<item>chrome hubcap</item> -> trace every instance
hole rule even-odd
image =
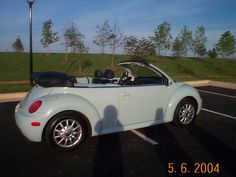
[[[179,113],[179,119],[182,124],[188,124],[194,119],[195,113],[195,109],[193,105],[191,104],[185,104],[180,108]]]
[[[73,119],[67,119],[60,121],[55,127],[53,133],[53,138],[56,143],[57,144],[62,147],[66,147],[65,148],[74,146],[76,144],[81,140],[82,136],[82,128],[79,122]]]

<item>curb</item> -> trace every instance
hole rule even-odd
[[[22,100],[27,94],[27,92],[18,92],[16,93],[10,93],[0,94],[0,103],[3,102],[13,102]]]
[[[194,87],[205,86],[210,86],[210,82],[212,81],[208,80],[199,80],[197,81],[186,81],[186,83]]]
[[[208,80],[200,80],[198,81],[186,81],[186,83],[194,87],[205,86],[214,86],[223,88],[234,89],[236,90],[236,84],[232,83],[223,82]],[[10,93],[0,94],[0,103],[3,102],[13,102],[22,100],[27,94],[27,92],[18,92],[16,93]]]
[[[236,90],[236,84],[234,83],[230,83],[217,81],[209,80],[202,80],[198,81],[187,81],[185,82],[192,86],[196,87],[203,86],[212,86],[219,87],[223,88],[232,89]]]

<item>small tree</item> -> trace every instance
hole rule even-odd
[[[17,52],[23,52],[24,50],[23,44],[20,38],[21,37],[17,37],[17,38],[13,44],[12,45],[13,49]]]
[[[67,27],[65,27],[63,36],[64,38],[64,43],[65,43],[67,48],[70,47],[71,49],[71,53],[76,53],[76,49],[78,45],[79,42],[83,43],[84,35],[80,33],[75,24],[74,23],[70,23]]]
[[[53,24],[51,20],[48,20],[44,22],[42,28],[42,37],[41,42],[44,48],[48,48],[50,44],[54,43],[58,41],[59,41],[58,32],[53,32],[52,29]]]
[[[217,58],[217,52],[215,48],[213,48],[213,49],[208,51],[208,56],[211,58]]]
[[[157,51],[157,55],[161,55],[161,53],[164,49],[165,52],[165,56],[168,49],[169,51],[171,44],[170,40],[172,39],[171,33],[170,35],[171,28],[169,23],[165,21],[166,22],[164,22],[157,27],[154,31],[154,36],[152,37],[151,38],[155,46]]]
[[[155,45],[153,44],[151,40],[145,38],[137,39],[136,37],[132,36],[128,37],[127,36],[125,47],[126,45],[126,48],[127,54],[137,56],[145,56],[156,55]]]
[[[83,75],[85,71],[85,69],[90,67],[94,64],[89,60],[84,60],[86,59],[82,60],[78,62],[78,68],[79,66],[78,70],[79,69],[78,71],[79,75]]]
[[[227,56],[229,56],[235,53],[236,52],[235,47],[236,49],[235,44],[235,39],[233,35],[232,35],[230,31],[226,31],[226,32],[222,34],[217,44],[215,45],[216,47],[217,52],[224,58]]]
[[[89,48],[85,46],[84,41],[78,41],[76,44],[75,49],[76,47],[76,53],[81,54],[89,53],[88,52]]]
[[[206,49],[205,45],[207,41],[207,37],[205,35],[205,28],[202,26],[201,26],[197,27],[197,28],[194,35],[193,44],[193,52],[195,57],[196,53],[200,58],[204,58],[203,57],[207,52],[206,53]]]
[[[193,39],[192,38],[192,31],[188,30],[188,29],[185,25],[184,28],[181,30],[180,35],[181,42],[183,46],[183,55],[186,56],[188,51],[192,48]]]
[[[145,56],[156,55],[155,45],[151,42],[153,41],[143,38],[139,40],[138,41],[138,42],[135,48],[135,55],[141,56]]]
[[[126,37],[125,43],[124,43],[126,54],[131,55],[135,55],[136,49],[138,45],[138,41],[137,37],[133,36],[128,36],[130,37]]]
[[[184,53],[184,46],[179,36],[177,37],[176,37],[172,46],[173,55],[176,57],[181,57]]]
[[[112,50],[112,59],[111,64],[112,68],[114,66],[114,62],[115,54],[117,48],[122,46],[123,42],[123,34],[121,33],[119,28],[117,24],[115,23],[112,29],[111,30],[111,31],[108,38],[107,37],[108,41],[108,42]]]
[[[103,54],[105,50],[105,46],[109,45],[108,44],[108,40],[109,42],[108,38],[109,38],[112,31],[110,26],[108,22],[108,20],[106,20],[103,24],[102,26],[97,26],[96,29],[97,27],[96,34],[98,34],[94,37],[95,39],[94,38],[93,43],[100,47],[101,54],[102,52]]]
[[[67,60],[68,47],[69,48],[71,48],[71,53],[86,53],[88,52],[88,48],[85,47],[83,39],[84,39],[84,35],[80,33],[75,24],[73,23],[71,23],[65,27],[63,37],[64,38],[63,43],[64,44],[66,48],[66,52],[65,63],[69,62]]]

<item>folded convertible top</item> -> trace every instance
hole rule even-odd
[[[31,78],[33,81],[33,85],[35,85],[37,84],[43,87],[74,87],[74,83],[76,83],[77,82],[75,77],[73,76],[68,75],[64,73],[55,71],[49,71],[45,72],[36,72],[32,73]]]

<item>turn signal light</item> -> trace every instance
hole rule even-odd
[[[33,113],[37,111],[40,107],[42,103],[42,101],[40,100],[36,100],[38,101],[33,102],[30,106],[28,110],[30,112],[28,113]]]

